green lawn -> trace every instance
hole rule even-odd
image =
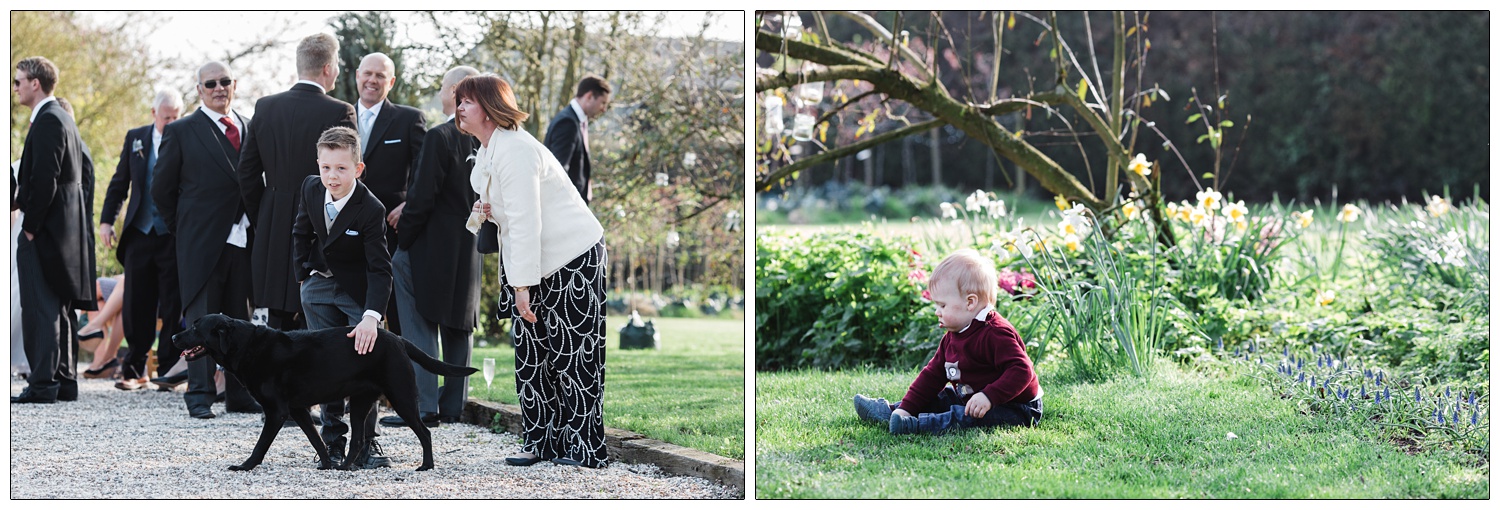
[[[1049,367],[1042,367],[1045,411],[1042,423],[1031,429],[970,430],[944,436],[890,436],[883,426],[857,420],[850,400],[855,393],[900,399],[916,370],[805,371],[757,374],[756,494],[758,498],[1373,498],[1489,498],[1488,462],[1475,456],[1438,450],[1411,455],[1375,436],[1372,427],[1343,423],[1326,417],[1300,414],[1294,405],[1271,394],[1261,383],[1245,378],[1207,377],[1164,366],[1153,380],[1124,379],[1102,384],[1050,384]]]
[[[661,337],[657,351],[618,349],[618,329],[626,323],[627,318],[612,316],[607,319],[607,346],[604,409],[606,426],[629,430],[652,438],[741,460],[745,459],[745,344],[743,320],[658,318],[653,321]],[[516,403],[514,350],[504,340],[501,347],[474,348],[473,366],[482,368],[483,358],[496,358],[496,374],[492,387],[487,389],[483,377],[478,374],[470,378],[470,395],[475,398],[512,404]]]

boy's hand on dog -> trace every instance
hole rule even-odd
[[[372,349],[378,334],[378,327],[374,318],[370,316],[364,316],[360,323],[349,333],[345,336],[356,339],[354,346],[357,353],[362,355],[369,353]]]
[[[982,418],[991,407],[991,403],[984,393],[978,392],[971,397],[966,406],[966,414],[973,418]]]

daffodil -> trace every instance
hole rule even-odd
[[[1083,235],[1087,234],[1090,227],[1090,221],[1086,215],[1087,211],[1083,205],[1076,203],[1073,207],[1063,212],[1063,219],[1058,225],[1058,230],[1064,234]]]
[[[996,235],[996,239],[992,244],[992,250],[998,254],[1003,253],[1016,253],[1018,250],[1017,246],[1018,237],[1010,232],[1001,232]]]
[[[1129,219],[1136,219],[1139,215],[1140,211],[1135,202],[1128,202],[1122,205],[1122,213]]]
[[[1428,199],[1428,203],[1426,207],[1427,212],[1433,217],[1439,217],[1451,211],[1451,206],[1447,200],[1437,195],[1433,195]]]
[[[1201,207],[1208,210],[1216,210],[1220,208],[1222,200],[1222,193],[1213,190],[1211,187],[1197,193],[1196,197]]]
[[[1199,225],[1210,216],[1210,213],[1202,207],[1194,207],[1189,212],[1188,221],[1195,226]]]
[[[1311,210],[1301,211],[1303,212],[1292,211],[1292,218],[1299,229],[1304,229],[1312,225],[1313,219],[1313,215]]]
[[[1005,201],[998,199],[990,200],[986,205],[988,214],[990,218],[998,218],[1006,216]]]
[[[1055,199],[1055,204],[1060,211],[1065,211],[1069,209],[1070,203],[1065,197],[1061,195],[1056,195],[1054,201]]]
[[[942,202],[940,206],[942,218],[958,218],[957,211],[953,204],[948,202]]]
[[[1186,222],[1191,222],[1191,213],[1195,208],[1191,203],[1184,199],[1180,204],[1177,211],[1177,215],[1180,220]]]
[[[1077,252],[1080,248],[1080,240],[1078,236],[1073,234],[1069,234],[1063,237],[1063,242],[1067,249],[1072,252]]]
[[[1246,231],[1248,227],[1248,221],[1242,218],[1235,222],[1235,227],[1237,232],[1242,233]]]
[[[966,199],[966,210],[972,212],[978,212],[983,210],[987,205],[989,201],[988,195],[984,192],[980,190],[976,190],[973,194],[969,195]]]
[[[1172,219],[1178,217],[1179,207],[1176,203],[1167,202],[1165,206],[1166,212],[1167,212],[1166,216],[1168,219]]]
[[[1336,300],[1336,293],[1332,290],[1326,290],[1316,292],[1316,301],[1319,306],[1327,306]]]
[[[1148,163],[1144,154],[1138,153],[1130,163],[1128,169],[1132,172],[1144,177],[1149,176],[1151,172],[1151,165]]]
[[[1353,204],[1346,204],[1342,209],[1337,217],[1338,221],[1345,223],[1355,222],[1361,212],[1359,208]]]
[[[1248,212],[1248,208],[1244,204],[1243,200],[1232,203],[1226,203],[1221,211],[1223,215],[1236,222],[1244,221]]]

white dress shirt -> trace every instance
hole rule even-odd
[[[304,83],[312,85],[316,87],[325,94],[327,93],[327,89],[319,83],[313,81],[307,80],[298,80],[295,84],[302,84]]]
[[[200,111],[207,115],[212,123],[219,128],[220,132],[227,135],[228,127],[219,119],[228,117],[240,134],[242,144],[245,136],[245,128],[237,115],[229,115],[221,114],[204,106],[200,105]],[[250,225],[247,214],[242,214],[240,221],[233,225],[225,243],[241,248],[246,248],[248,240],[248,229]]]
[[[578,102],[576,98],[575,98],[570,101],[569,105],[573,110],[580,120],[580,133],[584,141],[584,149],[586,153],[588,150],[588,136],[587,131],[588,121],[588,117]]]
[[[40,110],[46,103],[51,102],[56,100],[55,96],[50,95],[45,98],[36,104],[33,108],[28,123],[34,123],[35,118]]]
[[[364,107],[362,101],[355,101],[356,110],[357,132],[362,144],[361,153],[368,147],[369,141],[370,131],[383,106],[384,101],[377,102],[373,107],[367,108]],[[364,119],[367,111],[370,112],[369,117],[368,126]]]
[[[977,313],[974,319],[983,322],[990,312],[994,311],[993,305],[987,305]],[[971,320],[964,328],[959,331],[959,333],[963,333],[965,331],[971,326],[973,321]]]

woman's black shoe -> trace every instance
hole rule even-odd
[[[514,456],[510,457],[506,457],[505,462],[510,465],[523,467],[532,465],[542,461],[543,459],[539,457],[529,457]]]
[[[100,331],[96,331],[85,335],[77,335],[80,342],[85,341],[102,338],[104,333],[101,329]]]
[[[108,378],[113,376],[115,370],[119,365],[118,357],[114,359],[111,359],[102,367],[98,369],[86,369],[83,373],[85,378],[90,379]],[[107,371],[109,375],[105,375]]]

